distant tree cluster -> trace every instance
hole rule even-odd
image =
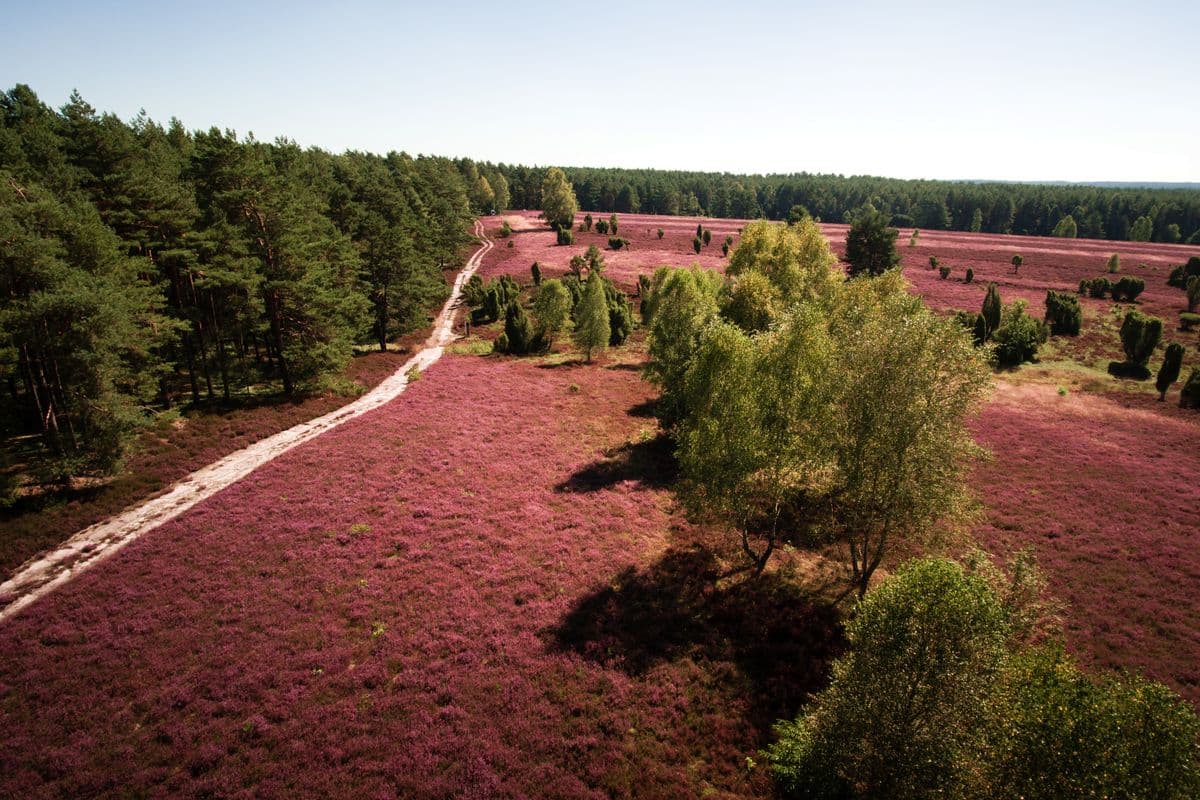
[[[763,217],[793,223],[806,214],[824,222],[843,222],[868,202],[881,213],[892,227],[1162,242],[1200,242],[1200,191],[1177,189],[902,180],[874,177],[807,174],[759,175],[571,167],[564,170],[583,208],[604,212],[669,214],[751,219]],[[537,208],[545,169],[501,164],[497,168],[508,180],[514,207]]]
[[[46,473],[62,477],[115,465],[129,436],[152,410],[184,401],[227,400],[254,387],[294,394],[315,387],[344,367],[355,344],[373,342],[383,349],[393,336],[425,321],[427,309],[447,293],[440,269],[457,261],[472,215],[508,205],[508,183],[502,171],[465,160],[353,153],[337,156],[282,140],[269,144],[217,130],[189,132],[176,120],[165,128],[142,115],[127,123],[110,114],[99,114],[76,94],[57,112],[21,84],[0,96],[0,304],[0,373],[4,380],[0,421],[4,434],[31,433],[39,436]]]

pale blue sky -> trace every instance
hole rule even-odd
[[[3,89],[27,82],[49,105],[60,107],[74,87],[96,108],[129,118],[143,108],[157,121],[177,116],[190,128],[229,127],[268,140],[280,135],[329,149],[397,150],[520,163],[674,168],[742,172],[825,172],[935,178],[1200,181],[1200,2],[1184,2],[888,3],[877,2],[641,3],[270,3],[38,2],[1,0],[6,30],[0,56]]]

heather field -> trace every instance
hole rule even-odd
[[[772,580],[748,590],[714,583],[718,552],[672,512],[668,461],[645,409],[651,392],[629,365],[612,359],[586,368],[450,354],[395,402],[294,450],[116,555],[0,628],[0,723],[9,734],[0,759],[0,795],[28,797],[106,793],[190,796],[744,796],[768,791],[763,775],[746,767],[776,714],[790,713],[819,681],[838,640],[833,614]]]
[[[394,401],[298,447],[146,536],[0,626],[1,797],[151,796],[218,797],[767,797],[773,792],[759,755],[775,719],[790,716],[827,680],[827,665],[842,645],[838,611],[828,602],[830,565],[817,557],[786,551],[758,582],[720,576],[741,557],[730,535],[685,519],[674,498],[671,447],[651,414],[655,391],[639,377],[646,350],[642,333],[585,366],[562,340],[548,356],[517,358],[485,355],[495,324],[453,347]],[[1200,415],[1157,400],[1143,385],[1111,380],[1102,365],[1119,354],[1110,301],[1085,300],[1084,333],[1077,342],[1052,341],[1041,364],[1004,374],[971,430],[994,455],[971,478],[984,508],[974,534],[995,553],[1033,546],[1064,609],[1069,645],[1088,664],[1144,670],[1200,706],[1200,548]],[[1065,290],[1100,274],[1110,253],[1120,252],[1125,273],[1147,278],[1141,308],[1170,320],[1183,294],[1162,284],[1195,247],[923,232],[912,249],[904,230],[899,244],[913,289],[939,309],[978,308],[987,281],[996,281],[1006,302],[1023,296],[1039,317],[1046,288]],[[533,261],[551,278],[592,243],[604,250],[608,275],[629,292],[658,265],[723,267],[720,244],[745,222],[619,214],[626,251],[607,250],[607,235],[577,231],[573,247],[559,247],[534,212],[512,212],[483,220],[497,246],[483,257],[481,276],[513,275],[526,284]],[[1198,362],[1197,337],[1167,328],[1188,347],[1184,370]],[[714,235],[698,257],[691,247],[698,221]],[[955,270],[948,281],[927,268],[930,254]],[[845,226],[825,225],[836,252],[844,249]],[[207,458],[199,445],[172,465]],[[1017,275],[1009,262],[1014,252],[1026,259]],[[976,284],[961,282],[967,265],[975,270]],[[497,237],[504,218],[514,234]]]

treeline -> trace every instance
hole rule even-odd
[[[1176,189],[905,180],[863,176],[818,175],[805,173],[766,176],[656,170],[564,168],[582,208],[592,211],[786,220],[794,207],[801,206],[820,221],[845,222],[848,214],[868,203],[887,214],[892,225],[934,230],[980,231],[984,232],[1200,244],[1200,191]],[[546,169],[500,164],[497,169],[507,177],[513,207],[538,208],[539,191]]]
[[[115,464],[129,433],[155,408],[281,391],[291,395],[321,386],[344,367],[357,343],[385,348],[389,339],[424,322],[429,309],[447,294],[441,269],[456,264],[474,215],[508,205],[505,176],[466,160],[305,150],[284,139],[270,144],[216,129],[189,132],[175,119],[166,128],[142,115],[127,123],[111,114],[99,114],[76,94],[56,112],[24,85],[0,95],[0,398],[0,422],[6,442],[23,433],[40,440],[49,470],[61,477]]]

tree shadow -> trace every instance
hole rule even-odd
[[[641,372],[643,368],[643,365],[638,363],[622,362],[620,363],[612,364],[605,367],[606,369],[624,371]]]
[[[540,369],[550,370],[568,368],[579,367],[587,364],[583,358],[571,358],[560,361],[548,363],[540,363],[535,366]]]
[[[666,487],[674,483],[678,476],[678,465],[673,455],[670,438],[661,431],[657,436],[644,442],[628,443],[605,452],[603,457],[577,470],[566,479],[555,486],[557,492],[584,493],[599,491],[625,481],[634,481],[641,487],[656,489]]]
[[[651,398],[628,408],[626,413],[630,416],[641,418],[654,418],[657,407],[657,398]]]
[[[808,697],[825,686],[830,662],[843,650],[842,626],[836,607],[802,590],[795,582],[770,573],[753,578],[721,582],[718,562],[711,550],[698,546],[683,550],[673,549],[645,571],[627,568],[606,585],[585,596],[546,637],[549,646],[640,677],[658,664],[684,658],[735,665],[736,670],[714,670],[726,683],[725,689],[746,701],[748,719],[765,741],[775,720],[794,717]]]

